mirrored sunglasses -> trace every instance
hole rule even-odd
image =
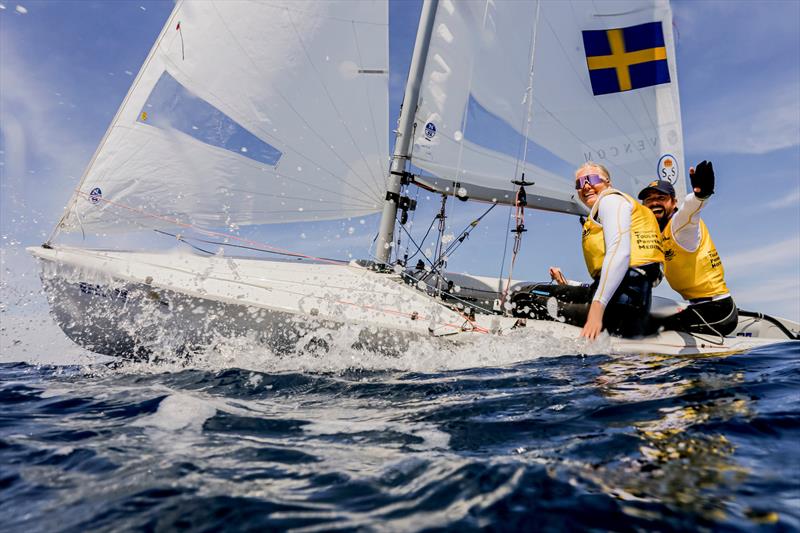
[[[591,185],[594,186],[605,182],[605,179],[601,176],[597,174],[591,174],[578,177],[575,183],[575,189],[578,190],[582,189],[587,182]]]

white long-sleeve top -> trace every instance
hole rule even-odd
[[[672,217],[671,222],[672,236],[674,240],[680,247],[689,252],[694,252],[700,244],[700,212],[706,202],[696,197],[693,193],[689,193],[685,198],[679,209]]]
[[[599,196],[595,221],[603,227],[605,254],[599,280],[599,284],[592,301],[598,301],[606,306],[622,281],[630,265],[631,241],[630,237],[632,213],[634,207],[626,198],[619,194],[608,194]]]

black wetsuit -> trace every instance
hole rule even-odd
[[[650,310],[652,299],[652,288],[662,277],[660,265],[654,263],[640,267],[630,268],[606,307],[603,318],[603,327],[611,334],[626,337],[641,337],[655,332],[657,326],[650,318]],[[542,283],[525,286],[512,295],[513,316],[545,320],[561,321],[580,327],[585,325],[592,299],[597,289],[598,281],[596,280],[590,285],[573,286]]]
[[[708,334],[725,336],[733,332],[738,327],[738,310],[732,297],[728,297],[717,300],[709,298],[701,298],[690,301],[690,306],[678,313],[660,320],[658,326],[666,330],[684,331],[690,333]]]

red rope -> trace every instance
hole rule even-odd
[[[514,245],[512,249],[512,256],[507,283],[502,295],[501,306],[504,305],[509,291],[512,279],[513,271],[517,257],[521,247],[522,235],[521,228],[524,227],[524,205],[520,204],[519,197],[522,188],[520,187],[515,196],[515,212],[516,232],[514,241]]]
[[[182,222],[178,220],[148,212],[143,210],[106,199],[98,196],[92,197],[88,194],[79,190],[75,191],[80,195],[93,200],[104,202],[112,206],[138,213],[147,217],[170,223],[182,228],[191,229],[210,236],[225,238],[229,238],[233,240],[255,246],[260,246],[265,248],[269,251],[273,251],[287,254],[306,259],[316,260],[325,263],[333,264],[341,266],[350,266],[345,262],[341,262],[302,254],[269,245],[265,243],[244,238],[235,235],[203,229],[189,223]]]
[[[200,228],[192,224],[168,217],[152,213],[133,207],[96,196],[93,197],[86,193],[76,189],[77,194],[93,201],[100,201],[112,206],[140,214],[144,216],[172,224],[182,228],[191,229],[207,235],[231,239],[248,244],[265,248],[269,251],[275,251],[302,258],[315,260],[326,263],[353,268],[349,264],[302,254],[269,245],[265,243],[248,239],[225,233]],[[402,311],[358,304],[342,300],[336,300],[335,303],[354,306],[393,315],[417,319],[424,319],[428,317],[413,313],[407,313]],[[472,331],[483,333],[490,333],[487,329],[481,327],[464,314],[454,310],[468,323],[472,326]],[[446,323],[442,326],[463,330],[463,326]],[[362,267],[357,267],[360,271]]]

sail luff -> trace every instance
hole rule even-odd
[[[390,257],[398,205],[398,194],[400,190],[403,176],[406,171],[411,143],[413,141],[412,130],[418,104],[422,80],[439,0],[424,0],[405,90],[403,102],[388,179],[386,197],[383,209],[376,246],[376,257],[379,262],[387,263]]]
[[[86,166],[77,185],[60,218],[45,243],[48,247],[57,236],[65,221],[81,196],[80,192],[89,173],[115,127],[127,104],[152,59],[155,55],[165,35],[174,23],[175,18],[179,12],[184,0],[178,0],[175,5],[169,17],[150,50],[143,64],[121,103],[89,162]]]
[[[273,0],[269,3],[254,1],[182,2],[176,9],[136,81],[82,180],[79,191],[59,225],[60,234],[83,231],[99,236],[166,226],[170,222],[150,215],[177,214],[184,223],[199,227],[228,228],[233,231],[244,226],[330,220],[370,215],[381,211],[383,204],[388,156],[388,6],[385,0],[363,2],[348,0],[322,0],[303,2],[301,16],[292,0]],[[118,218],[118,211],[132,207],[139,217]]]

